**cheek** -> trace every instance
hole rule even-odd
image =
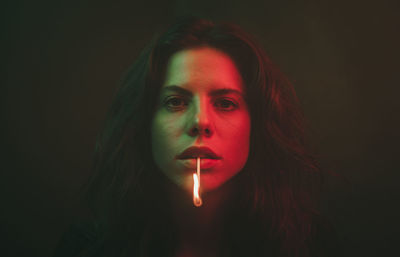
[[[229,134],[230,139],[224,140],[225,142],[229,142],[229,149],[231,149],[230,153],[230,157],[235,166],[240,166],[241,169],[246,162],[248,157],[250,144],[250,134],[251,128],[250,123],[250,119],[248,115],[243,115],[237,119],[235,123],[230,128],[231,133]]]
[[[165,149],[168,145],[168,129],[159,117],[156,116],[152,124],[152,129],[151,133],[152,137],[152,144],[153,154],[157,160],[161,157],[160,155],[167,149]]]
[[[243,142],[247,142],[248,144],[250,137],[250,132],[251,128],[250,123],[250,118],[246,116],[244,117],[242,117],[236,125],[234,132],[237,139],[243,143]]]
[[[243,143],[244,142],[248,142],[250,137],[251,124],[249,115],[246,113],[242,113],[242,114],[232,118],[230,121],[225,123],[224,126],[224,130],[228,133],[230,138]]]
[[[159,114],[154,117],[152,124],[151,130],[152,142],[152,147],[153,155],[157,161],[158,160],[164,161],[167,157],[168,153],[172,153],[178,137],[180,132],[179,126],[179,122],[175,119],[171,117],[165,117],[165,115]]]

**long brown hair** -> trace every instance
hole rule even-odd
[[[103,231],[97,243],[97,248],[101,246],[104,256],[111,252],[115,257],[130,252],[139,256],[152,255],[151,242],[159,242],[158,249],[173,250],[173,226],[168,226],[168,215],[160,216],[161,205],[165,204],[157,198],[154,183],[161,183],[165,182],[155,166],[151,156],[150,127],[159,91],[163,81],[168,60],[175,53],[184,49],[206,46],[218,49],[229,55],[237,65],[245,83],[247,99],[251,117],[251,132],[250,155],[240,177],[242,203],[241,214],[241,225],[230,227],[226,240],[231,247],[229,254],[246,255],[246,251],[242,249],[258,242],[256,254],[261,256],[269,252],[263,245],[270,245],[279,255],[298,256],[309,256],[309,247],[314,217],[318,214],[317,207],[321,171],[315,159],[309,152],[305,141],[304,119],[292,84],[271,62],[262,49],[250,36],[237,26],[225,23],[217,24],[208,20],[191,17],[179,20],[145,49],[127,73],[111,106],[102,131],[98,137],[94,158],[93,173],[87,188],[87,199]],[[243,242],[244,237],[250,238],[247,243]],[[89,248],[87,254],[94,250]]]

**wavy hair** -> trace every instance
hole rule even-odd
[[[305,139],[304,118],[292,84],[271,62],[260,46],[256,44],[254,39],[237,26],[226,23],[216,24],[212,21],[199,18],[190,17],[178,21],[146,47],[125,76],[110,108],[102,130],[98,137],[95,149],[92,176],[88,184],[86,198],[89,203],[102,232],[95,246],[86,250],[86,256],[101,248],[103,255],[123,256],[130,254],[137,256],[150,256],[154,254],[154,245],[167,256],[167,252],[173,252],[174,229],[169,221],[171,217],[161,211],[168,207],[165,202],[160,200],[157,184],[166,183],[152,160],[150,137],[150,127],[169,57],[180,50],[199,47],[212,47],[229,55],[238,67],[244,82],[251,119],[250,152],[248,160],[239,177],[234,179],[240,180],[241,193],[236,214],[227,220],[226,231],[226,255],[235,256],[262,256],[274,252],[280,256],[306,256],[310,254],[313,225],[317,213],[317,205],[321,179],[321,171],[314,157],[310,154]]]

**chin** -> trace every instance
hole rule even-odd
[[[214,191],[222,187],[228,180],[216,180],[211,178],[207,178],[207,177],[203,179],[201,186],[202,189],[201,189],[203,193],[210,192]]]

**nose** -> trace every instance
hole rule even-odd
[[[207,104],[205,100],[201,100],[199,99],[195,104],[195,109],[189,129],[189,133],[188,134],[193,137],[199,136],[210,137],[213,135],[214,130],[212,126],[210,114],[208,113],[208,109]]]

